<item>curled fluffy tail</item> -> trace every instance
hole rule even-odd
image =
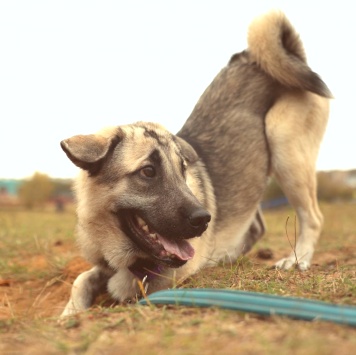
[[[250,53],[255,59],[262,69],[283,85],[290,88],[296,88],[309,91],[325,97],[332,98],[332,94],[326,85],[319,76],[311,70],[307,64],[303,45],[297,33],[284,14],[278,11],[274,11],[255,19],[250,25],[248,35],[248,48]]]

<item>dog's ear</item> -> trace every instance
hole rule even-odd
[[[110,137],[106,137],[94,134],[86,135],[77,135],[60,142],[61,147],[73,163],[80,168],[88,171],[91,175],[95,175],[100,169],[107,156],[116,146],[122,138],[118,130],[118,134],[113,135]]]
[[[178,145],[180,148],[182,154],[187,161],[192,164],[196,162],[199,158],[198,155],[192,146],[187,142],[183,139],[177,136],[175,136],[175,140]]]

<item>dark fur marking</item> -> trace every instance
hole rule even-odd
[[[150,160],[152,160],[155,164],[160,165],[162,161],[162,160],[159,150],[155,149],[150,155]]]
[[[97,265],[106,270],[109,270],[114,272],[115,271],[109,264],[106,259],[105,260],[103,256],[97,263]]]
[[[149,129],[145,128],[147,127],[142,126],[142,127],[144,130],[144,136],[146,137],[150,137],[154,139],[161,145],[163,145],[163,142],[162,142],[160,137],[157,133],[156,131]]]

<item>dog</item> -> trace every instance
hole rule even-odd
[[[297,33],[283,13],[274,11],[252,21],[248,34],[248,49],[234,55],[202,95],[184,126],[175,136],[159,124],[142,122],[104,129],[93,135],[78,135],[62,141],[60,145],[71,161],[81,169],[74,187],[77,199],[77,225],[78,243],[85,258],[95,266],[91,269],[79,275],[73,285],[70,299],[62,314],[66,316],[89,308],[100,293],[107,290],[115,300],[122,301],[135,297],[143,292],[149,293],[174,286],[204,267],[215,265],[222,260],[233,262],[240,255],[246,253],[264,233],[265,226],[259,206],[270,176],[274,175],[297,213],[300,229],[295,251],[275,264],[277,268],[288,269],[295,265],[302,270],[308,269],[323,225],[323,218],[317,203],[315,165],[319,147],[327,122],[331,92],[321,78],[308,67],[302,43]]]

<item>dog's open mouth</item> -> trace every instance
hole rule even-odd
[[[173,240],[163,236],[158,233],[145,221],[135,213],[130,212],[128,213],[124,213],[124,217],[120,213],[120,218],[122,222],[122,226],[125,230],[126,233],[130,238],[140,249],[159,262],[171,267],[179,267],[183,265],[194,256],[194,249],[188,241],[184,239],[177,240]]]

